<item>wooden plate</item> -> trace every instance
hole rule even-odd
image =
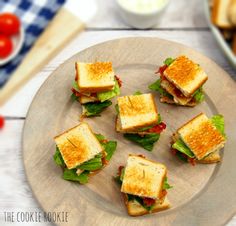
[[[69,222],[64,225],[97,225],[101,226],[112,225],[203,225],[221,225],[225,223],[236,213],[236,189],[235,170],[236,154],[235,150],[236,144],[236,86],[231,77],[212,61],[193,50],[180,44],[156,38],[124,38],[103,43],[87,49],[77,54],[61,65],[47,80],[39,90],[29,110],[23,131],[23,147],[25,171],[33,192],[39,203],[45,211],[67,211],[69,215]],[[87,185],[81,185],[61,179],[61,169],[54,164],[53,159],[55,148],[53,137],[65,130],[79,123],[79,116],[81,112],[81,108],[78,102],[72,103],[70,99],[70,88],[75,75],[74,62],[79,60],[87,62],[102,61],[112,61],[117,75],[123,80],[122,95],[132,94],[136,91],[149,92],[147,86],[158,78],[154,73],[158,65],[161,65],[164,59],[170,56],[175,57],[181,54],[185,54],[201,65],[209,75],[209,79],[205,85],[206,101],[194,108],[179,107],[160,103],[156,93],[156,99],[160,113],[167,124],[167,129],[161,136],[153,151],[149,152],[124,139],[122,135],[115,132],[115,111],[114,106],[117,100],[113,100],[113,105],[103,113],[101,117],[86,119],[95,132],[103,134],[110,139],[118,140],[118,148],[110,163],[103,171],[91,178]],[[128,216],[118,187],[113,178],[117,171],[118,166],[125,164],[129,153],[139,153],[167,165],[169,182],[175,187],[169,191],[168,196],[172,204],[172,208],[166,211],[135,218]],[[170,136],[174,130],[200,112],[205,112],[209,117],[219,112],[225,116],[228,141],[222,154],[223,160],[221,164],[203,165],[199,164],[194,167],[179,160],[170,153],[169,148]]]

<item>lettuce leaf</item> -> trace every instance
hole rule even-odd
[[[85,115],[89,117],[94,116],[99,116],[100,113],[106,108],[111,105],[112,105],[112,102],[108,100],[107,100],[103,102],[95,102],[83,104],[84,107],[86,111],[85,110]]]
[[[72,85],[72,89],[73,88],[78,92],[80,92],[78,85],[78,84],[75,80]]]
[[[170,185],[169,185],[167,177],[165,177],[162,189],[164,190],[169,189],[174,187]]]
[[[142,198],[141,197],[129,194],[127,194],[128,198],[128,201],[136,200],[142,207],[143,205],[143,209],[144,207],[147,211],[151,211],[154,207],[155,204],[154,204],[150,206],[145,205],[145,204]]]
[[[137,91],[132,95],[142,95],[142,92],[138,91]]]
[[[115,106],[116,113],[119,114],[119,107],[117,103]]]
[[[75,81],[73,81],[72,86],[72,88],[78,92],[79,92],[79,90],[78,83]],[[76,93],[72,93],[71,96],[71,100],[73,101],[78,100],[78,97],[74,94]]]
[[[194,158],[194,154],[185,144],[181,139],[179,139],[172,145],[172,149],[173,148],[183,153],[189,157],[192,158]]]
[[[151,134],[147,134],[143,136],[141,136],[137,134],[124,134],[124,137],[127,139],[136,143],[140,146],[149,151],[152,151],[154,146],[154,143],[158,141],[160,136],[160,134],[154,133],[149,133]]]
[[[181,161],[188,162],[188,157],[181,152],[178,151],[176,154],[176,155]]]
[[[117,142],[115,141],[101,142],[104,140],[106,140],[105,136],[104,136],[100,134],[95,134],[95,135],[103,147],[107,155],[106,156],[106,160],[108,160],[109,161],[114,153],[116,149],[117,145]]]
[[[71,95],[71,100],[73,101],[78,100],[78,98],[73,92]]]
[[[221,115],[215,115],[210,119],[212,123],[223,136],[226,137],[226,135],[224,129],[224,117]]]
[[[161,84],[161,79],[158,79],[157,81],[147,87],[150,89],[150,90],[159,92],[160,94],[167,97],[171,99],[173,99],[173,96],[167,92],[162,88],[160,84]]]
[[[102,168],[103,164],[102,163],[102,154],[99,154],[97,155],[92,159],[83,163],[76,168],[78,168],[82,170],[92,171],[97,170],[101,168]]]
[[[175,59],[174,59],[170,57],[168,59],[167,57],[163,63],[168,66],[172,64],[173,63]]]
[[[107,160],[109,161],[113,155],[115,151],[117,146],[117,142],[115,141],[108,141],[107,143],[103,144],[105,150],[107,154],[106,159]]]
[[[71,181],[75,181],[80,183],[83,184],[87,183],[88,181],[88,179],[89,171],[85,171],[83,172],[79,175],[77,175],[76,171],[78,170],[76,169],[70,169],[70,170],[66,168],[65,169],[63,175],[63,179]]]
[[[196,101],[197,103],[201,103],[203,100],[204,102],[205,96],[203,92],[203,88],[201,87],[194,93],[193,97]]]
[[[56,145],[56,151],[53,157],[54,158],[54,162],[58,165],[64,167],[65,165],[64,161],[58,147]]]
[[[116,182],[120,185],[122,185],[123,181],[124,174],[125,170],[125,168],[122,168],[120,177],[118,174],[115,178],[114,176],[114,178]]]
[[[120,94],[120,90],[119,85],[116,79],[115,81],[115,85],[113,89],[109,91],[97,93],[97,96],[100,101],[103,102],[112,98]]]
[[[106,136],[104,136],[101,134],[95,134],[96,137],[100,143],[107,138],[104,137]]]

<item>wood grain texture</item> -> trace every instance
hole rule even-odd
[[[43,208],[47,211],[70,211],[70,225],[204,225],[222,225],[235,214],[236,206],[234,171],[235,154],[234,149],[236,143],[232,136],[235,132],[235,118],[236,110],[228,108],[236,103],[235,82],[221,69],[212,61],[191,49],[178,44],[155,38],[130,38],[107,42],[88,49],[74,56],[59,67],[49,78],[39,91],[30,108],[25,125],[23,136],[24,161],[27,177],[35,195]],[[84,61],[108,60],[113,62],[116,72],[124,81],[122,95],[130,94],[137,90],[148,92],[147,85],[156,80],[154,73],[157,65],[162,64],[163,59],[169,56],[176,56],[181,54],[186,54],[201,65],[209,76],[209,80],[205,86],[207,97],[205,102],[194,108],[185,108],[167,105],[158,103],[159,110],[168,127],[151,154],[125,140],[120,135],[110,129],[114,128],[115,116],[115,110],[111,106],[100,118],[86,120],[96,132],[102,133],[111,139],[115,139],[119,141],[118,149],[108,167],[91,179],[89,184],[83,186],[60,179],[61,171],[53,162],[52,158],[55,148],[52,138],[57,134],[78,123],[78,116],[80,109],[77,103],[70,103],[70,88],[74,75],[74,63],[77,59]],[[172,209],[160,213],[134,219],[127,216],[118,187],[112,180],[119,165],[124,163],[129,153],[142,153],[155,160],[165,163],[169,169],[168,173],[170,182],[175,187],[169,193],[169,198],[172,204]],[[225,117],[226,123],[226,131],[228,138],[222,163],[217,165],[198,165],[194,167],[181,163],[168,152],[170,136],[175,129],[202,110],[209,116],[218,112],[222,113]],[[222,195],[222,184],[224,188],[224,195]]]
[[[49,75],[53,71],[61,64],[67,59],[76,53],[92,45],[112,39],[131,36],[136,37],[140,37],[144,36],[151,37],[158,37],[185,44],[199,51],[212,59],[216,62],[234,78],[236,79],[236,74],[225,58],[221,53],[220,49],[217,48],[217,44],[209,31],[89,31],[83,33],[75,38],[65,49],[43,68],[43,70],[39,73],[29,82],[22,89],[7,102],[4,106],[0,107],[0,111],[4,116],[15,117],[25,117],[29,106],[35,94],[41,85]]]

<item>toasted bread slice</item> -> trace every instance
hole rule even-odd
[[[126,195],[124,195],[125,197],[125,202],[127,209],[128,214],[131,216],[139,216],[152,213],[157,212],[170,208],[170,204],[169,200],[165,197],[164,202],[161,203],[157,201],[154,206],[154,207],[150,213],[148,210],[147,210],[140,204],[135,200],[129,201],[128,200]]]
[[[193,107],[197,105],[197,102],[193,99],[189,102],[184,105],[179,104],[181,103],[177,103],[172,99],[171,99],[168,97],[164,96],[160,96],[160,101],[163,103],[165,103],[179,105],[184,106]]]
[[[122,131],[135,131],[140,128],[156,124],[158,120],[158,114],[156,105],[153,94],[143,94],[141,95],[134,95],[128,96],[118,97],[119,116],[120,123],[120,127]]]
[[[182,94],[175,86],[168,81],[168,80],[165,79],[161,81],[161,87],[167,91],[167,92],[173,96],[173,98],[174,102],[181,105],[185,105],[189,102],[191,101],[192,97],[186,97],[183,95]]]
[[[228,29],[233,28],[233,25],[230,20],[228,13],[229,8],[231,0],[214,0],[213,5],[212,12],[211,16],[213,24],[214,24],[219,27],[223,29]]]
[[[220,151],[216,151],[210,154],[206,157],[200,160],[197,161],[200,163],[207,164],[216,163],[220,161],[221,159],[219,152]]]
[[[221,135],[221,134],[215,127],[207,117],[205,114],[201,113],[177,130],[178,135],[179,135],[184,142],[191,150],[194,154],[197,159],[200,160],[202,159],[211,153],[215,152],[215,151],[220,149],[224,146],[225,142],[225,137]]]
[[[130,194],[138,196],[147,197],[155,199],[160,199],[162,194],[162,189],[165,177],[166,177],[167,171],[166,167],[162,164],[151,161],[139,156],[135,155],[130,155],[128,158],[127,163],[124,174],[123,181],[121,188],[121,192]]]
[[[121,125],[121,121],[120,123],[119,117],[117,117],[116,122],[116,131],[122,133],[126,133],[133,134],[144,135],[149,134],[151,133],[146,131],[132,130],[122,130]]]
[[[79,97],[79,101],[82,105],[83,104],[91,102],[95,102],[99,100],[98,99],[97,97],[89,96],[83,96],[85,95]]]
[[[234,25],[232,26],[236,27],[236,0],[231,0],[228,8],[228,15],[230,22]]]
[[[103,152],[103,149],[100,143],[95,136],[91,130],[87,123],[81,123],[75,127],[72,128],[59,135],[54,138],[56,144],[59,149],[65,163],[68,169],[70,169],[74,168],[83,163],[93,158],[98,154]]]
[[[78,81],[77,79],[79,89],[81,93],[86,92],[99,92],[111,90],[115,85],[115,75],[112,67],[112,63],[110,62],[103,62],[87,63],[77,62],[76,65],[76,71],[78,79]]]
[[[219,150],[216,151],[210,154],[204,158],[200,160],[197,160],[198,163],[202,163],[207,164],[219,162],[221,159],[219,152]],[[172,136],[173,143],[174,142],[175,142],[179,139],[179,135],[176,133],[175,132]]]
[[[185,56],[180,56],[175,59],[175,61],[164,71],[164,75],[166,78],[168,80],[180,90],[184,96],[189,97],[191,97],[197,89],[201,87],[207,80],[208,78],[206,74],[203,70],[199,65],[195,63]]]

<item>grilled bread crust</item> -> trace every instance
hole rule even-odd
[[[158,118],[158,113],[156,104],[154,98],[153,94],[143,94],[141,95],[134,95],[119,97],[118,98],[119,115],[118,117],[120,121],[120,127],[122,131],[136,131],[137,129],[157,124]]]
[[[215,163],[219,162],[221,159],[219,152],[219,150],[216,151],[210,154],[204,158],[200,160],[197,160],[198,163],[208,164]],[[175,132],[172,136],[173,143],[174,142],[175,142],[179,139],[179,135],[176,133]]]
[[[191,101],[192,97],[186,97],[183,95],[181,95],[182,93],[179,95],[179,93],[176,87],[167,80],[166,79],[161,81],[161,87],[165,90],[170,94],[174,97],[173,98],[174,102],[180,105],[185,105]]]
[[[79,89],[81,93],[88,92],[93,92],[93,93],[111,90],[115,85],[115,75],[112,67],[112,63],[110,62],[102,62],[88,63],[76,62],[76,71],[78,80],[77,81]]]
[[[85,96],[83,95],[79,97],[79,102],[82,104],[93,102],[99,101],[97,97],[89,96]]]
[[[98,154],[104,151],[100,143],[95,136],[90,128],[87,123],[80,123],[80,124],[66,131],[59,135],[54,138],[56,144],[59,149],[63,159],[68,169],[71,169],[93,158]]]
[[[123,179],[122,187],[121,188],[121,192],[130,194],[138,196],[147,197],[156,199],[160,199],[162,194],[162,189],[165,178],[167,174],[167,168],[162,164],[151,161],[139,156],[135,155],[130,155],[128,158]]]
[[[207,164],[216,163],[221,161],[221,157],[220,156],[219,151],[216,151],[210,154],[206,157],[200,160],[198,160],[198,163]]]
[[[197,89],[201,87],[207,80],[208,78],[206,74],[203,70],[199,65],[195,63],[185,56],[178,56],[174,61],[164,72],[164,76],[182,92],[184,96],[189,97],[191,97]]]
[[[163,103],[173,104],[178,105],[190,107],[193,107],[197,105],[197,102],[196,101],[192,99],[191,101],[184,105],[179,104],[181,103],[177,103],[172,99],[171,99],[168,97],[164,96],[160,96],[160,101]]]
[[[185,143],[191,150],[199,161],[208,155],[223,147],[225,142],[225,138],[220,133],[213,125],[210,121],[205,114],[201,113],[194,118],[192,119],[180,128],[177,131],[178,134]]]

